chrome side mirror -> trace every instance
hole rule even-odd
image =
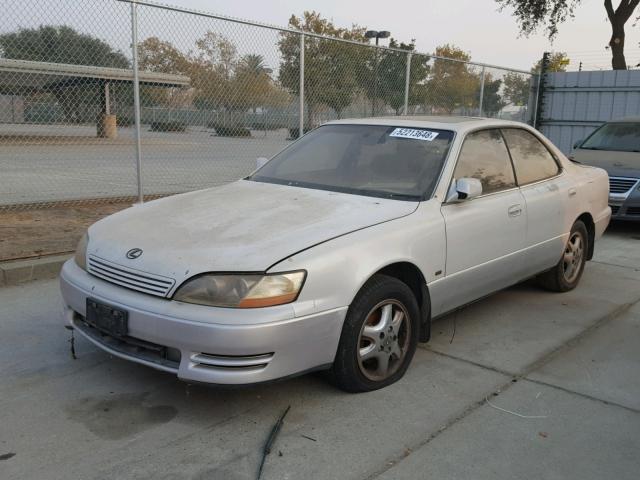
[[[479,179],[464,177],[466,178],[461,178],[452,183],[446,198],[446,203],[455,203],[476,198],[482,194],[482,185]]]
[[[258,157],[256,160],[256,165],[257,169],[259,169],[263,167],[269,160],[268,158],[264,157]]]

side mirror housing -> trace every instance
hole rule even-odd
[[[446,199],[446,203],[455,203],[472,199],[482,195],[482,185],[479,179],[466,177],[456,180],[452,185]]]
[[[269,160],[268,158],[264,157],[258,157],[256,160],[256,168],[259,169],[263,167]]]

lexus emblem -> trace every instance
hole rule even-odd
[[[143,250],[139,248],[134,248],[127,251],[126,256],[129,259],[135,259],[139,258],[142,254]]]

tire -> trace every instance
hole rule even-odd
[[[395,278],[379,274],[372,277],[362,288],[349,308],[343,327],[338,348],[331,372],[332,381],[342,390],[353,393],[364,392],[380,389],[397,381],[404,375],[414,355],[418,341],[420,325],[420,310],[415,296],[406,284]]]
[[[574,289],[578,284],[583,273],[587,255],[589,248],[589,236],[585,225],[582,221],[578,220],[573,225],[562,257],[556,266],[552,269],[540,275],[538,279],[541,286],[546,289],[555,292],[566,292]]]

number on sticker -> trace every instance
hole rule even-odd
[[[389,135],[392,137],[406,138],[427,141],[432,141],[438,136],[438,132],[420,129],[402,128],[395,128],[393,132]]]

